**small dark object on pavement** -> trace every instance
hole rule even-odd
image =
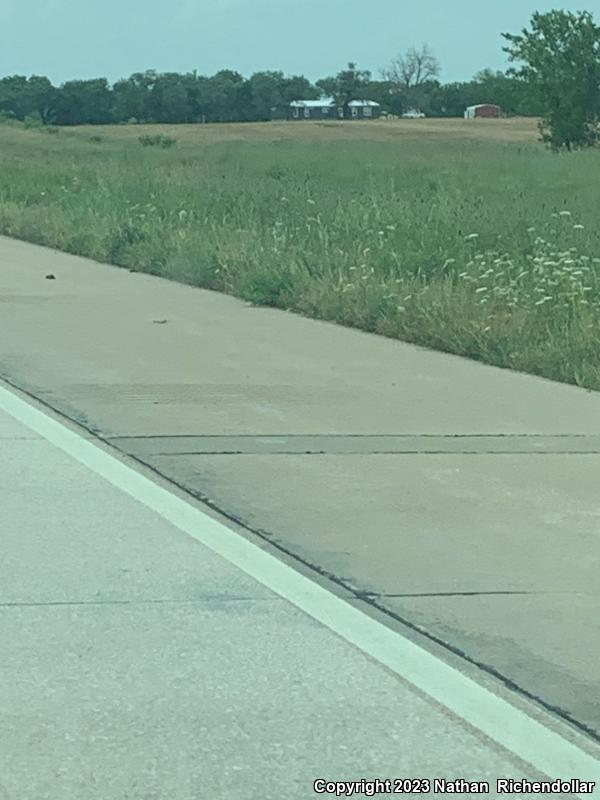
[[[161,320],[153,320],[153,323],[158,324],[163,324],[167,322],[167,320],[165,319]]]
[[[49,274],[44,277],[47,279],[55,279],[55,275],[53,274]]]

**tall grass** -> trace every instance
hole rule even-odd
[[[1,126],[0,131],[0,233],[239,296],[254,303],[276,306],[594,389],[600,389],[600,349],[596,343],[600,313],[600,227],[596,223],[600,162],[598,150],[555,156],[536,146],[473,141],[320,142],[276,141],[203,144],[182,141],[175,149],[146,148],[134,140],[90,140],[89,133],[68,132],[60,137],[42,137],[39,132]]]

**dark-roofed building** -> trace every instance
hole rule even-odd
[[[319,100],[296,100],[290,103],[289,112],[289,118],[293,120],[360,119],[377,119],[380,115],[381,111],[379,103],[369,100],[353,100],[342,106],[337,106],[334,98],[323,98]]]
[[[381,111],[380,104],[374,101],[362,99],[364,100],[353,100],[347,103],[344,116],[345,118],[358,119],[374,119],[379,117]]]
[[[311,120],[336,119],[338,116],[338,108],[337,110],[334,98],[325,98],[318,100],[295,100],[290,103],[290,118],[296,120],[306,119]]]

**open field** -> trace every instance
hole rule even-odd
[[[600,311],[600,231],[596,221],[597,189],[600,179],[599,151],[552,155],[536,143],[536,120],[418,120],[354,123],[281,123],[191,126],[120,126],[71,129],[54,136],[9,125],[0,126],[0,233],[236,295],[258,304],[273,305],[509,367],[600,389],[600,351],[596,343]],[[151,132],[175,136],[178,145],[170,149],[141,146],[136,137]]]
[[[534,143],[537,138],[537,118],[513,118],[496,120],[484,119],[469,120],[457,119],[410,119],[361,121],[276,121],[268,123],[242,123],[191,125],[140,125],[82,126],[76,130],[82,134],[98,134],[119,140],[134,140],[140,135],[161,133],[176,137],[180,142],[204,144],[231,141],[263,142],[268,141],[356,141],[360,140],[390,142],[400,139],[459,139]]]

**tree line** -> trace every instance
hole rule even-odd
[[[302,75],[287,76],[278,70],[257,72],[246,78],[236,71],[224,69],[209,77],[194,72],[185,74],[150,71],[136,73],[111,85],[106,78],[68,81],[57,87],[45,76],[10,76],[0,79],[0,113],[16,119],[37,118],[44,124],[61,125],[99,124],[136,122],[151,123],[174,123],[263,121],[285,117],[291,101],[299,99],[317,99],[323,95],[332,96],[341,104],[357,98],[366,98],[380,103],[383,111],[396,116],[416,107],[428,116],[451,117],[462,116],[466,106],[476,103],[497,103],[507,114],[536,115],[540,111],[534,99],[529,96],[522,82],[500,71],[482,70],[470,81],[441,84],[438,78],[440,65],[425,45],[397,58],[375,79],[368,70],[359,70],[354,62],[336,74],[312,83]]]

